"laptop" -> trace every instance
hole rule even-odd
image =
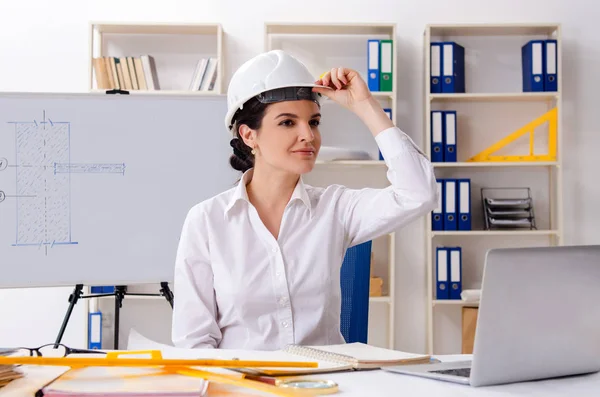
[[[600,245],[592,246],[561,246],[491,249],[486,254],[479,308],[472,359],[468,361],[402,366],[383,367],[385,371],[424,377],[476,386],[495,385],[598,372],[600,367]]]

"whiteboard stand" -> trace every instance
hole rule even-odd
[[[123,300],[126,295],[135,296],[164,296],[167,301],[173,309],[173,304],[174,296],[167,282],[160,282],[161,288],[159,294],[143,293],[127,293],[127,286],[115,286],[114,293],[83,295],[83,284],[77,284],[69,297],[69,305],[62,324],[56,339],[55,344],[59,344],[61,341],[72,313],[74,307],[80,298],[95,298],[113,296],[115,297],[115,314],[114,337],[114,350],[118,350],[119,338],[120,309],[121,309]]]

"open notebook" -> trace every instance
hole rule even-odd
[[[387,349],[361,343],[355,343],[320,346],[305,346],[291,345],[281,350],[265,351],[226,349],[185,349],[169,346],[152,341],[132,329],[129,336],[128,349],[133,350],[161,350],[163,357],[168,358],[183,358],[230,359],[269,361],[304,362],[317,362],[318,367],[291,367],[229,368],[232,370],[254,375],[296,375],[328,372],[345,371],[396,365],[426,363],[430,362],[430,356]]]
[[[307,346],[291,345],[278,352],[305,361],[313,361],[318,363],[318,368],[244,368],[239,370],[250,374],[261,375],[291,375],[313,373],[380,368],[385,366],[426,363],[430,362],[430,355],[416,354],[382,348],[361,343],[350,343],[346,344],[317,346]]]

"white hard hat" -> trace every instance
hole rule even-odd
[[[229,84],[227,94],[228,110],[225,119],[226,128],[230,131],[235,113],[242,108],[245,102],[252,98],[268,91],[280,88],[295,88],[291,90],[283,90],[279,93],[274,93],[270,98],[266,98],[263,102],[274,102],[289,99],[306,99],[318,96],[310,90],[297,90],[296,87],[325,87],[314,83],[315,79],[304,65],[294,57],[281,50],[274,50],[261,54],[244,63],[233,75]]]

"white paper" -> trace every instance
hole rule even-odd
[[[368,152],[362,150],[354,149],[349,149],[340,147],[322,146],[319,151],[318,160],[323,161],[348,160],[370,160],[371,158]]]
[[[463,301],[472,302],[476,302],[480,300],[481,293],[481,289],[473,289],[469,290],[463,290],[461,293],[461,297]]]

